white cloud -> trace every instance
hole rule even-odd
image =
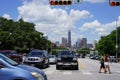
[[[37,31],[43,32],[44,33],[50,37],[51,39],[56,41],[58,40],[60,41],[62,36],[67,36],[68,29],[69,30],[77,29],[76,28],[75,24],[78,20],[79,21],[86,18],[92,17],[94,15],[91,15],[89,11],[85,10],[80,11],[78,10],[71,9],[69,13],[66,10],[58,8],[51,8],[51,6],[47,4],[48,3],[44,0],[33,0],[30,2],[25,1],[23,5],[19,7],[18,8],[19,14],[19,18],[21,18],[21,17],[26,21],[30,21],[35,23],[36,25],[35,27]],[[77,34],[73,35],[75,36],[76,35],[77,37]]]
[[[9,19],[12,19],[9,14],[4,14],[2,17]]]
[[[98,21],[99,20],[94,20],[94,21],[86,23],[83,24],[81,28],[78,29],[83,32],[85,31],[89,31],[87,30],[93,29],[95,32],[94,33],[96,33],[100,36],[102,36],[110,34],[111,32],[112,31],[116,29],[116,20],[109,23],[103,24]],[[120,16],[118,16],[117,23],[117,27],[120,26]],[[90,32],[92,33],[93,33],[93,32]]]
[[[92,3],[99,3],[108,2],[108,0],[84,0],[84,1]]]
[[[88,30],[89,29],[93,29],[101,26],[100,22],[97,21],[99,20],[94,20],[93,22],[85,23],[83,24],[81,28],[79,28],[81,32],[82,30],[82,32]]]

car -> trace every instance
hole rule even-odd
[[[16,62],[21,64],[23,59],[22,56],[23,55],[18,54],[17,51],[13,50],[0,50],[0,54],[1,53],[6,56],[15,61],[16,61]]]
[[[75,52],[74,51],[64,50],[62,51],[58,54],[56,65],[56,69],[59,69],[63,67],[72,67],[77,70],[79,69],[78,64],[78,59]]]
[[[56,64],[56,55],[49,55],[49,63],[52,64]]]
[[[111,62],[117,62],[116,56],[109,56],[110,63]]]
[[[24,64],[26,64],[38,67],[40,68],[40,67],[44,68],[49,67],[49,60],[47,51],[43,50],[34,50],[30,51],[30,53],[26,56],[26,60],[25,58]]]
[[[31,66],[20,64],[19,64],[11,59],[0,53],[0,80],[47,80],[47,75],[41,70],[37,68]]]

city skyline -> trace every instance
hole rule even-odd
[[[76,42],[72,44],[71,42],[72,38],[71,34],[71,30],[68,30],[68,37],[67,38],[65,37],[61,37],[61,43],[58,41],[53,42],[57,45],[65,48],[70,47],[68,48],[75,47],[76,49],[85,48],[95,48],[96,44],[97,44],[97,40],[94,40],[93,43],[89,43],[87,42],[87,38],[82,37],[84,38],[78,38]],[[57,44],[55,43],[57,42]],[[58,44],[59,42],[59,45]]]

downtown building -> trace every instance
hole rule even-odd
[[[81,38],[83,39],[78,39],[76,42],[76,49],[87,48],[93,48],[93,45],[92,44],[88,44],[87,42],[87,38]]]
[[[63,37],[62,36],[62,41],[61,46],[65,48],[67,47],[68,43],[67,42],[67,38]]]
[[[69,29],[68,34],[68,47],[71,48],[71,31]]]

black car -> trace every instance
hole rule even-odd
[[[63,67],[71,67],[77,70],[78,70],[79,66],[78,68],[78,62],[76,54],[74,51],[64,50],[65,51],[61,51],[57,57],[56,69],[59,69]]]
[[[30,65],[44,68],[49,66],[49,60],[48,56],[47,51],[43,50],[34,50],[30,51],[30,52],[26,58],[24,62],[24,64],[26,64]]]

